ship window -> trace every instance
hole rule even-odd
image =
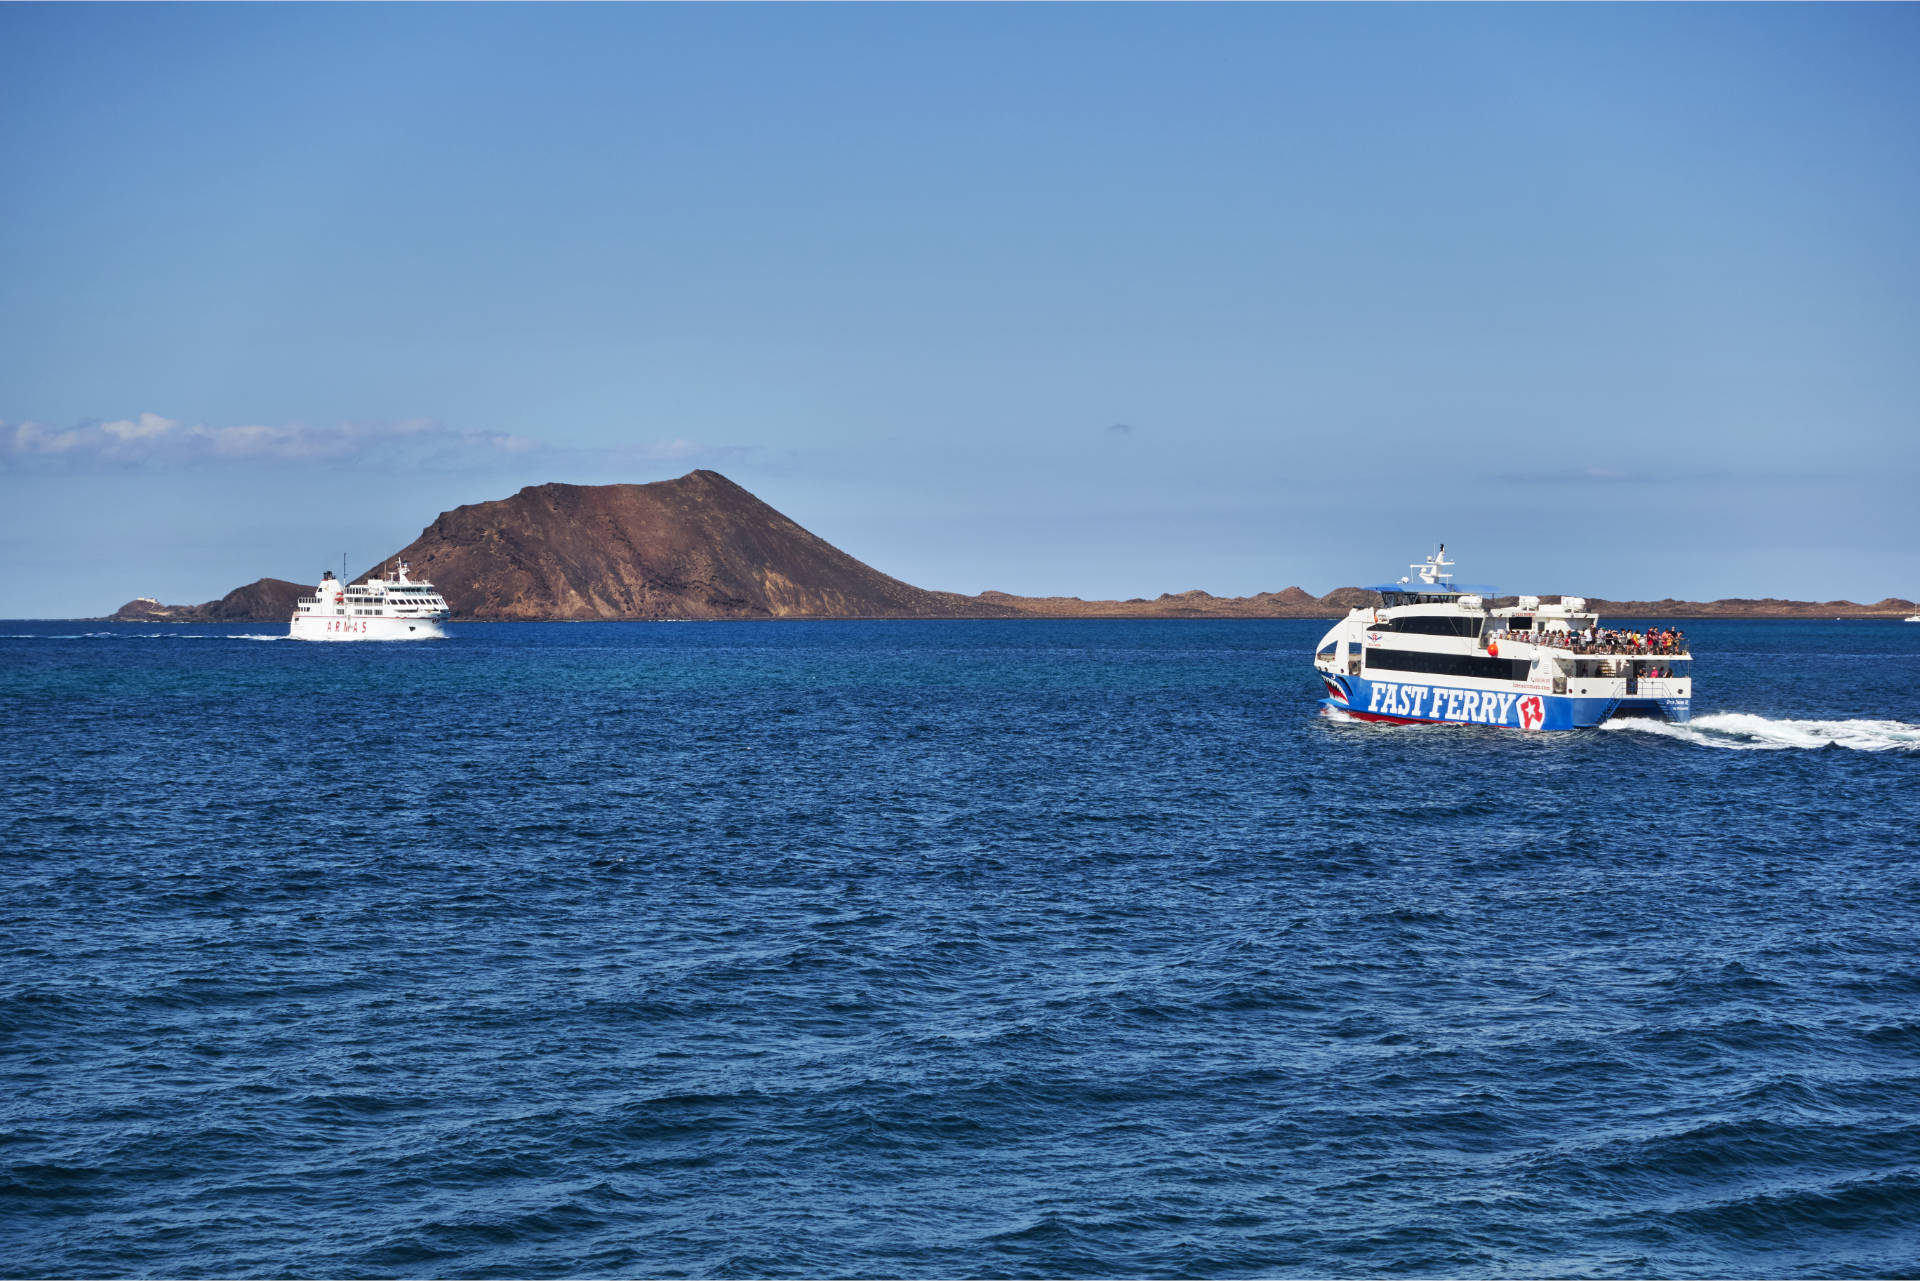
[[[1391,591],[1382,591],[1382,602],[1385,607],[1394,607],[1419,604],[1444,604],[1453,603],[1460,593],[1454,592],[1437,593],[1431,592]]]
[[[1481,619],[1471,617],[1445,616],[1404,616],[1395,619],[1383,620],[1377,625],[1377,629],[1409,634],[1467,637],[1478,637]]]
[[[1436,675],[1518,681],[1526,679],[1529,668],[1528,660],[1370,648],[1364,651],[1368,670],[1406,671]]]

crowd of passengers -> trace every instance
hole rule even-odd
[[[1643,632],[1639,631],[1607,629],[1592,626],[1575,632],[1566,630],[1501,631],[1493,633],[1491,639],[1566,647],[1581,655],[1618,655],[1683,654],[1687,652],[1685,634],[1675,629],[1655,629]]]

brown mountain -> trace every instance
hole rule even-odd
[[[218,600],[195,605],[165,605],[152,598],[138,598],[122,606],[111,618],[116,621],[182,622],[286,622],[293,612],[295,599],[311,591],[311,587],[277,579],[263,578],[235,590]]]
[[[463,506],[441,516],[397,556],[440,589],[455,617],[479,620],[832,617],[1000,617],[1016,612],[991,601],[923,590],[888,576],[828,544],[720,474],[700,469],[678,479],[648,484],[585,486],[550,484],[529,487],[506,499]]]
[[[1863,618],[1904,615],[1914,610],[1914,603],[1893,597],[1868,605],[1845,600],[1813,602],[1776,598],[1726,598],[1703,602],[1665,598],[1657,600],[1615,600],[1586,597],[1587,607],[1606,619],[1683,619],[1687,618],[1806,619]],[[1496,597],[1488,603],[1496,607],[1517,604],[1517,596]],[[1551,594],[1540,597],[1545,602],[1557,602],[1563,598]]]
[[[1087,600],[1077,597],[1019,597],[1000,592],[986,592],[975,598],[1003,606],[1017,616],[1056,618],[1335,618],[1345,613],[1347,606],[1328,603],[1332,598],[1317,598],[1295,585],[1278,592],[1263,592],[1247,597],[1218,597],[1198,588],[1178,593],[1165,593],[1155,599]],[[1376,603],[1379,597],[1368,592],[1368,603]]]
[[[1349,609],[1375,606],[1381,604],[1383,599],[1380,593],[1367,589],[1356,587],[1341,587],[1320,598],[1322,604],[1332,609],[1336,615],[1344,615]]]
[[[1812,602],[1772,598],[1727,598],[1706,602],[1686,601],[1667,598],[1655,601],[1617,601],[1589,598],[1589,607],[1607,616],[1626,618],[1801,618],[1822,619],[1900,615],[1913,611],[1913,602],[1890,597],[1870,606],[1844,600]]]
[[[1317,598],[1297,586],[1245,597],[1219,597],[1199,589],[1120,601],[927,591],[890,577],[830,545],[724,477],[702,469],[677,479],[649,484],[532,486],[506,499],[464,506],[442,515],[399,555],[442,590],[457,620],[820,618],[1332,618],[1381,600],[1372,590],[1344,586]],[[1602,614],[1613,618],[1903,616],[1913,602],[1889,598],[1869,607],[1845,601],[1729,600],[1591,601]],[[306,585],[263,578],[202,606],[170,606],[145,598],[128,603],[113,617],[129,621],[285,622]]]

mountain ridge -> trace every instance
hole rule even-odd
[[[1381,600],[1369,589],[1343,586],[1318,597],[1297,586],[1241,597],[1219,597],[1198,588],[1115,601],[1064,596],[1024,597],[991,590],[971,596],[916,587],[883,572],[828,543],[718,472],[698,468],[682,477],[649,483],[587,486],[552,483],[527,486],[506,498],[463,505],[438,515],[413,542],[382,561],[407,560],[415,576],[432,581],[448,601],[454,621],[609,621],[659,619],[1058,618],[1334,618]],[[1914,610],[1913,602],[1889,597],[1874,605],[1739,597],[1707,602],[1589,600],[1603,614],[1633,618],[1898,616]],[[264,577],[201,606],[164,605],[150,597],[131,601],[111,617],[124,622],[284,622],[311,585]]]
[[[109,618],[114,621],[172,622],[197,622],[202,623],[288,621],[297,598],[313,591],[312,585],[265,577],[235,589],[219,599],[195,605],[166,605],[151,597],[136,598],[124,605]]]
[[[456,617],[493,621],[791,617],[1002,617],[1006,609],[957,594],[928,591],[891,577],[829,544],[717,472],[699,469],[671,481],[587,487],[555,483],[526,487],[506,499],[467,505],[442,514],[396,556],[438,587]]]

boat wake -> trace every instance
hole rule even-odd
[[[15,639],[41,641],[100,639],[116,640],[155,639],[167,640],[228,639],[259,641],[273,641],[291,639],[287,634],[230,634],[192,633],[175,631],[140,633],[102,631],[98,632],[53,634],[35,633],[0,634],[0,639]]]
[[[1646,719],[1614,719],[1600,725],[1603,730],[1660,735],[1705,746],[1737,750],[1780,750],[1836,747],[1864,751],[1920,751],[1920,726],[1892,720],[1811,720],[1775,719],[1745,713],[1718,713],[1695,717],[1685,724]]]

